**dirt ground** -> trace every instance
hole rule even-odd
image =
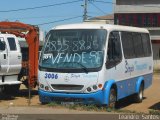
[[[148,113],[150,109],[155,110],[160,110],[160,77],[160,73],[156,73],[155,75],[154,73],[153,83],[151,87],[149,89],[145,90],[144,95],[144,99],[142,103],[135,103],[133,102],[131,97],[126,98],[119,101],[118,104],[118,109],[122,110],[126,110],[139,112],[143,112]],[[29,105],[28,96],[28,90],[22,85],[21,84],[21,89],[18,95],[14,95],[14,96],[3,94],[1,92],[0,97],[0,107],[4,107],[15,106],[17,107],[22,106],[27,106]],[[37,89],[33,89],[31,93],[32,95],[31,99],[31,103],[30,106],[37,107],[47,107],[47,105],[41,105],[39,101]]]

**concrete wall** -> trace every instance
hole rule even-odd
[[[160,44],[152,44],[153,53],[154,65],[154,69],[160,69]]]
[[[114,1],[117,5],[114,6],[114,12],[117,13],[159,13],[160,11],[160,0],[119,0],[115,1],[115,0]]]
[[[160,28],[159,27],[155,29],[153,28],[146,28],[149,30],[151,38],[151,40],[160,40]],[[160,47],[160,44],[159,45]]]
[[[114,3],[117,3],[115,4],[113,4],[114,12],[115,13],[160,13],[160,0],[113,0]],[[154,67],[156,69],[160,69],[160,44],[152,44],[153,51]],[[160,40],[160,27],[152,27],[146,26],[146,27],[150,32],[151,36],[151,40]]]
[[[145,2],[145,5],[152,5],[157,4],[155,5],[160,4],[160,0],[116,0],[116,4],[119,5],[135,5],[133,4],[138,5],[144,5]]]

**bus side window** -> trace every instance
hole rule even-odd
[[[122,58],[121,48],[120,39],[119,32],[111,32],[109,36],[108,46],[107,55],[106,68],[109,69],[113,67],[114,67],[121,62]]]

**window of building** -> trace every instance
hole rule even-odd
[[[147,13],[144,17],[144,27],[148,27],[152,26],[152,22],[151,15],[150,17]]]
[[[126,19],[125,15],[122,15],[121,18],[121,25],[125,25],[126,23]]]
[[[152,20],[152,25],[153,27],[157,27],[158,25],[158,18],[157,14],[154,14]]]
[[[137,15],[137,25],[138,27],[142,27],[142,15]]]
[[[134,18],[133,15],[130,15],[129,18],[129,26],[133,26],[134,22]]]
[[[118,25],[116,24],[120,23],[118,22],[119,20],[118,15],[115,15],[114,20],[114,24]]]
[[[145,28],[147,25],[147,23],[148,19],[147,21],[148,17],[146,16],[144,16],[144,20],[143,23]]]

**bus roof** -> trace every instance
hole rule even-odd
[[[143,28],[134,27],[126,26],[118,25],[104,24],[87,23],[79,23],[75,24],[70,24],[57,26],[51,29],[105,29],[111,31],[113,30],[126,31],[138,32],[149,33],[149,31],[147,29]]]

